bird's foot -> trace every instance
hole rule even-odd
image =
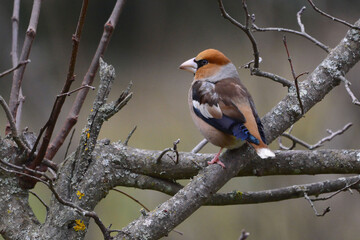
[[[223,168],[226,168],[224,164],[224,163],[221,162],[219,158],[219,154],[218,154],[210,161],[208,161],[208,163],[209,165],[217,163],[218,164]]]

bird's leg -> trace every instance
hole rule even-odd
[[[226,168],[224,164],[224,163],[221,162],[219,158],[220,155],[223,148],[220,149],[220,150],[216,155],[211,161],[208,161],[208,163],[209,165],[217,163],[218,164],[223,168]]]

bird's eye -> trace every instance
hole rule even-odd
[[[197,61],[195,59],[196,64],[197,62],[198,68],[198,69],[203,66],[207,64],[208,64],[208,60],[204,59]]]

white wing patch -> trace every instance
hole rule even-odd
[[[204,117],[209,119],[210,118],[214,118],[214,116],[210,113],[208,109],[211,108],[212,108],[216,111],[220,113],[222,112],[218,104],[210,107],[209,104],[205,103],[206,104],[200,104],[198,101],[194,100],[192,102],[194,108],[195,108],[200,111],[200,112]]]

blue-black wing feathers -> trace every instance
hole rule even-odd
[[[221,119],[213,118],[207,118],[203,116],[199,110],[194,107],[193,108],[193,109],[196,115],[209,124],[215,128],[223,132],[234,136],[238,139],[244,140],[255,144],[258,145],[260,144],[259,140],[250,133],[244,124],[244,122],[240,122],[225,115],[223,115]]]

